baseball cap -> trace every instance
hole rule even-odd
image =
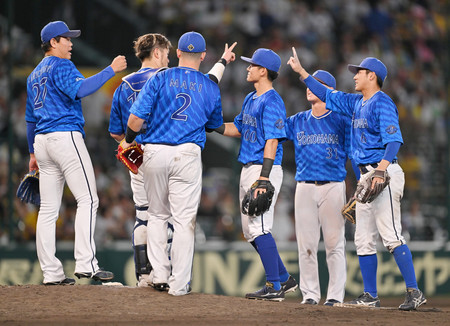
[[[80,36],[81,32],[80,30],[69,30],[68,26],[62,21],[55,21],[48,23],[41,31],[41,39],[43,43],[45,43],[58,36],[66,37],[75,38]]]
[[[281,60],[278,54],[269,49],[261,48],[256,50],[251,58],[241,56],[241,59],[252,64],[258,65],[268,69],[275,72],[278,72],[281,65]]]
[[[318,70],[314,72],[312,76],[317,80],[322,83],[334,89],[336,89],[336,81],[334,76],[330,73],[326,71],[322,70]]]
[[[191,31],[184,34],[180,37],[178,44],[178,49],[184,52],[194,53],[205,52],[206,50],[206,44],[205,40],[201,34],[196,32]]]
[[[387,69],[385,65],[379,60],[373,57],[368,57],[363,60],[359,66],[355,65],[348,65],[348,70],[353,73],[355,74],[361,69],[365,69],[369,70],[373,72],[383,81],[386,79],[387,75]]]

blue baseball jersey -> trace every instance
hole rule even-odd
[[[338,91],[327,91],[326,108],[352,117],[352,121],[351,136],[352,140],[351,149],[352,157],[356,164],[367,164],[380,162],[384,156],[385,152],[385,144],[392,142],[399,142],[403,144],[403,140],[399,124],[398,111],[396,105],[388,95],[380,90],[365,102],[361,94],[350,94]]]
[[[286,118],[286,133],[289,140],[293,141],[295,150],[296,172],[295,179],[298,181],[343,181],[347,173],[345,166],[350,150],[350,139],[351,119],[343,115],[330,111],[318,117],[314,116],[311,109]]]
[[[83,75],[79,72],[71,61],[53,56],[49,56],[43,58],[27,79],[27,96],[26,113],[25,118],[27,122],[36,123],[36,134],[53,132],[58,131],[79,131],[84,135],[84,125],[85,121],[82,113],[81,100],[75,97],[84,79]]]
[[[124,77],[123,81],[115,91],[113,97],[110,115],[109,132],[117,135],[121,135],[126,133],[128,119],[130,114],[130,109],[132,105],[136,100],[138,95],[149,78],[155,74],[160,69],[150,68],[143,68],[138,71]],[[136,142],[141,143],[142,141],[142,134],[145,134],[147,122],[145,121],[140,133],[136,138]]]
[[[221,99],[219,86],[202,73],[197,70],[185,67],[174,67],[158,73],[148,80],[137,99],[131,107],[130,112],[147,122],[147,129],[142,139],[142,143],[177,145],[185,143],[195,143],[203,149],[206,141],[205,127],[211,129],[219,128],[223,123]]]
[[[286,123],[286,111],[284,103],[281,97],[273,88],[260,96],[256,96],[256,91],[251,92],[246,97],[241,112],[234,120],[234,124],[241,134],[241,144],[238,159],[238,161],[244,164],[250,163],[263,164],[264,149],[267,140],[272,139],[278,139],[279,141],[274,162],[275,165],[281,165],[283,153],[283,148],[281,143],[286,140],[285,121]]]

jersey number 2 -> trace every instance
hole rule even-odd
[[[34,109],[39,109],[43,107],[43,103],[44,103],[47,91],[46,87],[47,77],[45,77],[41,79],[39,83],[37,83],[33,84],[33,89],[36,89],[36,95],[34,101]]]
[[[184,93],[181,93],[176,96],[177,100],[179,98],[183,98],[184,100],[184,102],[181,107],[177,110],[171,115],[171,119],[183,121],[186,121],[188,117],[188,116],[182,113],[190,106],[191,102],[192,101],[190,96],[188,94]]]

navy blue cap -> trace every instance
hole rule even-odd
[[[278,72],[281,65],[281,60],[278,54],[269,49],[261,48],[256,50],[251,58],[241,56],[241,59],[252,64],[258,65],[268,69],[275,72]]]
[[[359,71],[357,70],[365,69],[369,70],[373,72],[384,82],[387,76],[387,69],[386,67],[380,60],[373,57],[368,57],[363,60],[359,66],[355,65],[348,65],[348,67],[349,71],[355,74]]]
[[[41,39],[43,43],[49,42],[52,38],[54,38],[58,36],[66,37],[75,38],[80,36],[81,32],[80,30],[69,30],[68,26],[62,21],[56,21],[48,23],[46,26],[45,25],[41,31]]]
[[[179,40],[178,45],[178,49],[184,52],[194,53],[205,52],[206,50],[206,44],[205,40],[201,34],[196,32],[191,31],[193,32],[188,32],[182,35]]]
[[[334,76],[330,73],[326,71],[322,70],[318,70],[314,72],[312,76],[317,80],[328,86],[334,88],[332,89],[336,89],[336,81]]]

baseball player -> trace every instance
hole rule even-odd
[[[96,91],[117,72],[124,70],[127,66],[125,57],[117,56],[107,68],[86,80],[70,60],[72,48],[71,38],[79,37],[80,30],[70,30],[63,21],[54,21],[46,25],[41,31],[42,49],[46,55],[29,76],[27,80],[27,98],[26,111],[27,133],[30,155],[29,170],[40,170],[40,190],[41,202],[38,217],[36,235],[37,253],[46,285],[71,285],[75,283],[74,279],[66,277],[61,262],[55,256],[56,247],[55,230],[65,181],[67,183],[77,202],[77,210],[75,220],[75,276],[103,281],[113,279],[113,273],[100,269],[95,254],[94,232],[98,205],[98,199],[94,171],[84,140],[85,134],[83,129],[85,121],[82,114],[81,99]]]
[[[142,165],[145,189],[147,193],[149,219],[147,228],[148,256],[154,271],[153,281],[155,289],[162,290],[170,289],[168,293],[175,296],[185,295],[191,292],[190,284],[194,251],[194,236],[196,215],[200,199],[202,180],[201,152],[206,140],[205,128],[215,129],[223,124],[220,90],[217,84],[198,70],[206,55],[206,43],[202,35],[196,32],[188,32],[181,36],[178,43],[177,56],[179,60],[179,66],[156,73],[144,86],[131,108],[125,137],[120,146],[127,148],[135,139],[145,122],[147,122],[146,132],[141,136],[144,146],[144,161]],[[167,239],[167,224],[170,217],[173,221],[174,232],[171,253],[171,265],[165,250]]]
[[[309,304],[316,305],[320,301],[321,295],[318,270],[317,254],[320,237],[320,230],[322,229],[326,252],[326,258],[329,275],[327,298],[324,304],[331,306],[335,303],[343,302],[345,292],[346,272],[345,245],[345,219],[342,218],[341,209],[345,202],[345,178],[347,173],[345,168],[350,146],[350,118],[336,113],[325,108],[325,104],[307,88],[306,93],[307,100],[311,103],[311,109],[296,114],[287,118],[286,127],[287,138],[293,142],[295,150],[296,172],[295,178],[297,182],[295,196],[295,228],[299,255],[300,287],[303,297],[302,304]],[[314,78],[330,89],[336,89],[336,80],[328,71],[319,70],[312,74]]]
[[[169,52],[172,47],[171,42],[163,35],[155,33],[142,35],[134,42],[134,49],[136,57],[141,61],[141,68],[136,72],[126,76],[121,84],[116,90],[114,94],[111,109],[109,130],[111,137],[120,142],[125,136],[129,115],[129,111],[147,80],[156,73],[163,70],[168,67],[169,60],[168,56]],[[140,169],[137,175],[130,172],[131,184],[136,211],[136,220],[133,231],[132,240],[134,254],[136,274],[139,287],[145,287],[153,284],[151,274],[151,265],[148,259],[147,250],[147,239],[148,203],[147,196],[144,185],[143,169]],[[229,48],[225,44],[225,50],[220,61],[214,66],[208,74],[209,78],[218,83],[222,77],[226,64],[235,59],[232,51],[236,43]],[[169,248],[172,241],[173,228],[172,223],[168,222],[168,234]],[[145,134],[146,129],[145,125],[136,138],[136,143],[142,143],[143,134]]]
[[[244,101],[241,113],[234,119],[234,123],[227,123],[215,130],[223,135],[233,137],[240,137],[241,143],[238,161],[243,164],[240,179],[239,197],[241,203],[246,193],[256,180],[263,180],[270,181],[275,188],[272,205],[267,212],[255,217],[251,217],[241,212],[242,227],[245,238],[251,243],[259,254],[265,270],[267,282],[263,288],[253,293],[246,294],[246,298],[264,300],[283,301],[286,293],[294,291],[298,286],[295,280],[287,271],[279,255],[275,241],[271,233],[273,223],[275,203],[282,184],[283,172],[281,165],[283,150],[281,142],[286,139],[285,125],[286,113],[284,102],[273,87],[273,82],[277,77],[281,62],[280,58],[276,53],[269,49],[260,48],[254,52],[252,58],[240,57],[245,61],[250,63],[247,69],[247,81],[254,84],[255,90],[247,95]],[[257,188],[257,192],[264,191]]]
[[[387,69],[381,61],[372,57],[365,58],[360,65],[349,65],[348,69],[354,74],[355,90],[363,94],[350,94],[328,89],[311,77],[301,65],[293,47],[293,56],[287,61],[294,71],[298,73],[312,92],[319,98],[326,103],[326,108],[348,116],[352,118],[351,143],[352,157],[359,166],[362,175],[372,170],[377,173],[372,181],[372,188],[378,183],[383,183],[384,179],[377,175],[383,175],[387,171],[390,177],[390,184],[370,203],[363,204],[357,201],[356,208],[357,220],[355,234],[355,243],[364,285],[364,292],[356,299],[348,303],[355,305],[380,307],[380,301],[377,294],[376,278],[377,267],[376,244],[379,233],[384,245],[393,255],[406,284],[406,294],[404,303],[399,306],[399,310],[413,310],[426,302],[424,295],[418,288],[411,253],[401,233],[401,216],[400,201],[403,195],[404,183],[404,173],[397,161],[396,155],[403,141],[399,125],[397,108],[391,98],[380,90],[387,75]]]

